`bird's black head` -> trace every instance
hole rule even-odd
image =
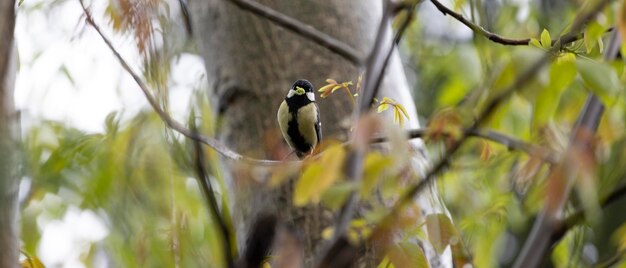
[[[296,90],[299,86],[305,90],[305,92],[313,92],[313,86],[308,80],[300,79],[293,84],[292,89]]]
[[[309,81],[302,79],[296,81],[290,89],[287,98],[297,97],[300,96],[304,96],[311,101],[315,101],[315,98],[313,90],[314,89],[312,84]]]

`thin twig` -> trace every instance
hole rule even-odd
[[[534,144],[529,143],[508,135],[492,130],[468,129],[464,129],[463,132],[470,137],[475,137],[491,141],[502,145],[506,147],[510,150],[515,150],[523,152],[531,156],[536,156],[548,163],[553,164],[557,162],[556,156],[555,156],[543,148]],[[407,131],[407,135],[409,139],[422,138],[428,137],[429,130],[426,128],[420,128],[418,129],[412,129]],[[371,140],[372,143],[380,143],[385,142],[389,139],[385,137],[377,137]],[[439,133],[443,136],[450,136],[450,133]]]
[[[309,25],[305,24],[300,21],[286,15],[257,2],[249,0],[229,0],[240,8],[267,19],[272,22],[316,43],[321,46],[349,61],[356,66],[360,66],[362,64],[362,60],[358,53],[353,47],[325,33],[320,31]]]
[[[198,140],[193,140],[194,148],[194,161],[196,174],[203,193],[208,203],[209,214],[217,223],[221,233],[224,258],[228,267],[230,268],[234,267],[234,258],[232,253],[233,251],[231,241],[230,229],[228,227],[220,211],[217,200],[215,196],[215,192],[212,187],[205,165],[204,151],[201,144]],[[192,127],[194,132],[198,131],[195,125],[195,118],[192,118]]]
[[[437,0],[430,0],[437,9],[445,15],[449,15],[466,26],[470,29],[475,33],[481,35],[490,40],[496,43],[504,45],[515,46],[526,46],[530,44],[531,38],[524,38],[520,39],[508,38],[495,33],[491,32],[467,19],[461,14],[454,11],[447,7]],[[551,45],[555,45],[559,41],[563,44],[568,44],[574,42],[583,38],[584,34],[580,32],[579,34],[569,35],[563,37],[559,39],[553,39]],[[614,28],[610,28],[605,32],[611,32]]]
[[[564,237],[568,230],[581,223],[584,219],[584,213],[583,209],[579,209],[567,217],[558,228],[556,228],[551,237],[551,243],[553,246]],[[599,202],[601,208],[605,208],[626,196],[626,184],[623,184],[606,197],[604,200]]]
[[[232,150],[222,143],[215,139],[192,131],[179,122],[172,118],[168,113],[163,110],[147,85],[143,81],[139,75],[134,71],[132,69],[126,61],[115,48],[111,42],[102,32],[85,6],[82,0],[79,0],[86,17],[86,22],[94,28],[106,44],[122,66],[133,78],[145,96],[148,102],[153,109],[168,127],[193,140],[195,140],[211,147],[221,155],[231,160],[247,162],[247,163],[259,165],[274,165],[283,164],[286,162],[280,161],[250,158],[242,155]],[[288,163],[298,163],[301,161],[291,161]]]

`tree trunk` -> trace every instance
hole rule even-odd
[[[298,79],[308,79],[317,88],[325,84],[325,79],[330,78],[340,81],[357,80],[360,70],[352,64],[339,56],[312,42],[253,14],[241,10],[229,1],[221,0],[191,0],[190,5],[193,28],[200,54],[204,58],[213,104],[221,121],[218,127],[218,138],[235,150],[245,155],[261,158],[277,158],[276,147],[283,142],[276,119],[276,111],[292,83]],[[382,0],[306,1],[280,0],[263,0],[262,3],[351,45],[365,58],[372,46],[382,13]],[[321,230],[331,224],[332,216],[318,207],[294,208],[291,204],[290,189],[274,190],[265,189],[249,182],[252,178],[243,178],[231,168],[225,168],[234,200],[234,220],[237,224],[238,244],[242,245],[243,235],[257,213],[264,212],[278,213],[283,221],[293,224],[303,233],[307,263],[319,244]],[[317,100],[320,107],[324,139],[331,138],[347,140],[351,109],[350,102],[344,94],[335,94],[328,98]],[[417,114],[397,51],[391,60],[380,94],[393,98],[404,104],[410,115],[409,127],[418,127]],[[443,210],[437,198],[431,192],[420,196],[419,201],[425,214]],[[440,262],[428,244],[423,242],[432,266],[436,267]],[[422,149],[421,141],[415,141],[415,145]],[[417,160],[416,164],[425,162]]]
[[[0,267],[18,267],[19,249],[17,230],[17,205],[18,181],[16,163],[16,113],[13,102],[15,75],[15,53],[13,39],[15,20],[15,2],[8,0],[0,1],[0,35],[2,39],[0,43]]]

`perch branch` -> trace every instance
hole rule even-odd
[[[360,66],[362,62],[358,52],[351,46],[327,34],[318,30],[311,26],[257,2],[249,0],[229,0],[235,5],[242,9],[267,19],[272,22],[301,36],[310,40],[349,61],[356,66]]]

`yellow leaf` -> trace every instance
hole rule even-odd
[[[394,114],[394,123],[399,123],[401,126],[403,122],[402,121],[402,115],[401,117],[400,113],[396,107],[398,106],[394,106],[394,110],[393,108]]]
[[[409,119],[409,117],[408,113],[405,108],[402,104],[396,104],[396,108],[397,106],[407,119]]]
[[[385,103],[382,103],[382,102],[378,105],[377,112],[380,113],[388,109],[389,108],[389,104]]]
[[[392,164],[392,159],[384,156],[382,153],[375,151],[366,155],[364,164],[363,177],[363,181],[360,188],[360,192],[361,198],[367,198],[376,185],[379,180],[383,177],[383,172],[387,168]]]
[[[334,86],[335,85],[329,84],[327,85],[326,85],[322,87],[317,91],[319,92],[324,92],[328,90]]]
[[[27,258],[22,261],[21,262],[21,267],[24,268],[45,268],[45,267],[41,261],[35,256],[27,254],[26,252],[22,251],[22,252],[26,257]]]
[[[541,34],[541,43],[543,48],[548,49],[552,46],[552,42],[551,37],[549,33],[546,29],[544,29]]]
[[[319,203],[320,196],[324,190],[328,189],[336,180],[342,176],[342,169],[346,153],[342,145],[340,144],[336,144],[326,149],[320,158],[306,167],[301,177],[296,184],[294,195],[294,204],[297,206],[302,206],[309,202]]]
[[[456,229],[448,217],[442,213],[437,214],[431,214],[427,215],[426,220],[426,224],[428,235],[429,240],[438,254],[442,254],[448,245],[454,245],[458,243],[460,238],[457,233]]]
[[[424,253],[420,247],[416,244],[409,242],[400,242],[400,243],[391,247],[387,255],[391,263],[396,267],[428,268],[429,266]]]
[[[330,79],[326,79],[326,82],[329,84],[335,85],[338,84],[336,80],[332,79],[328,78]]]
[[[294,194],[294,203],[296,206],[300,206],[304,205],[309,202],[309,201],[315,193],[316,191],[317,182],[322,173],[322,167],[320,163],[315,162],[306,167],[301,177],[298,181],[295,187],[296,187]]]
[[[387,97],[383,97],[383,101],[382,99],[381,103],[387,103],[391,104],[395,103],[395,101]]]
[[[334,92],[339,89],[342,88],[342,85],[337,85],[333,87],[331,91],[332,92]]]
[[[481,160],[485,161],[489,160],[492,154],[493,154],[493,150],[488,142],[481,140],[480,144],[481,152]]]
[[[321,237],[326,240],[330,240],[332,237],[334,233],[334,228],[332,227],[328,227],[324,229],[321,234]]]

